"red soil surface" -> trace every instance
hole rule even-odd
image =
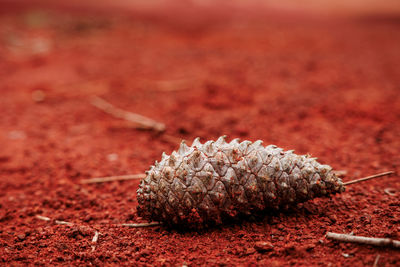
[[[142,173],[165,152],[169,153],[179,145],[176,139],[186,139],[189,143],[199,135],[203,141],[225,134],[230,138],[259,139],[302,154],[309,153],[337,169],[348,171],[347,180],[388,170],[400,171],[400,40],[398,19],[357,19],[344,21],[270,19],[205,20],[193,24],[182,21],[109,15],[89,15],[56,11],[48,12],[27,10],[0,14],[0,264],[79,265],[272,265],[371,266],[380,254],[378,266],[400,265],[400,254],[394,249],[334,242],[324,238],[327,231],[400,239],[400,181],[397,175],[350,186],[343,194],[327,199],[317,199],[293,209],[268,214],[264,219],[249,218],[243,222],[195,232],[185,232],[157,227],[136,229],[120,227],[121,223],[143,222],[136,214],[138,180],[90,185],[79,184],[81,179],[99,176]],[[92,106],[89,100],[95,94],[119,107],[150,117],[166,124],[166,133],[160,134],[136,129],[126,122],[112,117]],[[59,225],[37,219],[36,214],[72,223],[76,226]],[[101,233],[93,251],[91,241],[95,230]],[[385,193],[385,188],[393,188],[394,195]]]

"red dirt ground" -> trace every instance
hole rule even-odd
[[[56,11],[15,10],[0,14],[0,263],[10,265],[36,264],[41,265],[271,265],[371,266],[380,254],[378,266],[400,266],[400,253],[394,249],[333,242],[324,238],[327,231],[400,239],[400,183],[398,174],[351,186],[343,194],[327,199],[317,199],[293,209],[271,214],[260,220],[252,219],[199,232],[184,232],[157,227],[137,229],[120,227],[121,223],[143,222],[136,214],[136,191],[139,181],[116,182],[91,185],[79,184],[81,179],[99,176],[142,173],[165,151],[169,153],[178,146],[176,139],[186,139],[190,143],[196,135],[206,140],[225,134],[230,138],[259,139],[302,154],[309,153],[337,169],[348,171],[346,180],[389,170],[400,171],[400,50],[399,19],[369,18],[340,21],[316,19],[288,20],[284,18],[225,20],[187,24],[158,19],[75,13]],[[135,129],[125,122],[109,116],[91,105],[89,100],[92,95],[100,96],[119,107],[145,115],[166,124],[166,134],[161,134]],[[83,227],[60,225],[36,219],[36,214],[75,223]],[[94,229],[101,233],[93,252],[91,245]],[[395,195],[384,193],[385,188],[393,188]]]

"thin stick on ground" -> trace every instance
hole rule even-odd
[[[141,173],[141,174],[124,175],[118,176],[97,177],[96,178],[84,179],[79,182],[82,184],[103,183],[106,182],[119,181],[130,180],[141,179],[145,177],[146,175]]]
[[[93,96],[91,99],[91,104],[101,110],[117,118],[123,119],[134,123],[145,129],[152,129],[156,131],[161,132],[165,130],[165,124],[161,123],[149,118],[132,112],[126,111],[116,107],[110,103],[103,99],[97,96]]]
[[[381,173],[374,175],[361,178],[350,181],[343,183],[345,186],[352,184],[361,182],[376,178],[389,175],[394,173],[394,171],[389,171],[387,172]]]
[[[148,223],[134,223],[129,224],[127,223],[121,225],[123,226],[136,228],[145,227],[149,227],[161,225],[161,223],[157,222],[152,222]]]
[[[343,242],[349,242],[378,246],[385,246],[397,248],[400,248],[400,241],[387,238],[377,238],[371,237],[357,236],[346,234],[342,234],[330,232],[327,232],[326,236],[327,238]]]

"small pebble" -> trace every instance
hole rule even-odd
[[[248,255],[254,254],[256,252],[255,248],[248,248],[245,250],[245,254]]]
[[[274,249],[274,247],[270,242],[264,241],[257,241],[254,246],[254,247],[257,251],[262,252],[270,251]]]
[[[348,258],[353,257],[353,255],[345,253],[342,253],[343,257]]]
[[[31,96],[33,101],[36,102],[40,102],[44,101],[46,96],[44,92],[41,90],[37,90],[33,91]]]
[[[117,161],[119,157],[118,158],[118,154],[114,153],[110,153],[112,154],[108,154],[107,157],[108,161],[113,162],[113,161]]]

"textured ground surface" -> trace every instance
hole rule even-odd
[[[79,180],[90,177],[144,172],[165,150],[168,154],[179,145],[177,139],[186,139],[190,143],[196,135],[205,140],[227,134],[228,138],[259,139],[302,154],[308,153],[319,158],[320,162],[348,172],[346,180],[388,170],[400,171],[400,40],[398,19],[372,18],[333,22],[309,20],[289,21],[282,18],[258,20],[205,20],[191,24],[191,20],[177,20],[76,14],[27,10],[20,12],[14,11],[0,14],[0,262],[4,264],[21,264],[100,265],[107,264],[130,265],[136,264],[167,265],[240,265],[267,264],[272,265],[371,266],[379,254],[379,266],[400,265],[400,254],[392,249],[332,242],[323,237],[327,231],[400,239],[400,183],[398,175],[351,186],[347,191],[330,199],[317,199],[293,209],[267,215],[261,219],[252,219],[199,232],[182,232],[161,227],[134,229],[119,227],[121,223],[141,222],[136,213],[136,192],[138,181],[115,182],[95,185],[80,185]],[[93,107],[89,100],[92,95],[100,96],[119,107],[148,116],[167,125],[166,133],[161,135],[135,129],[125,121],[116,119]],[[36,214],[70,222],[81,226],[58,225],[37,219]],[[91,242],[95,229],[101,233],[94,251]],[[384,192],[392,187],[393,195]]]

